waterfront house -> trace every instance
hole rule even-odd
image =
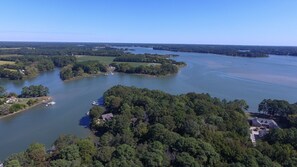
[[[113,118],[113,114],[111,113],[106,113],[108,114],[104,114],[101,116],[104,121],[108,121],[112,119]]]
[[[249,119],[250,129],[250,138],[254,146],[256,146],[256,139],[258,139],[262,138],[267,134],[268,134],[271,129],[274,129],[279,128],[279,127],[275,121],[271,119],[257,118],[258,117]]]

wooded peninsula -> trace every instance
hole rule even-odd
[[[221,166],[240,167],[247,166],[292,167],[297,165],[297,135],[296,123],[287,123],[285,128],[272,129],[266,136],[258,140],[256,148],[249,139],[249,124],[244,110],[248,108],[247,104],[242,100],[229,101],[211,97],[207,94],[190,93],[179,95],[171,95],[157,90],[141,89],[133,87],[115,86],[104,93],[104,107],[94,106],[90,111],[91,123],[90,128],[98,138],[93,141],[89,139],[80,139],[73,136],[61,136],[54,143],[52,148],[46,151],[44,145],[38,143],[30,145],[28,149],[23,152],[13,155],[6,159],[3,165],[30,166],[93,166],[99,167],[107,166],[111,167],[122,166],[126,167],[135,166],[191,166],[195,167],[202,166]],[[259,111],[272,117],[278,117],[285,119],[296,118],[297,110],[297,104],[291,104],[285,101],[265,99],[259,106]]]

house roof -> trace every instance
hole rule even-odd
[[[253,125],[258,126],[268,126],[272,128],[279,128],[277,124],[274,120],[270,119],[259,118],[255,117],[257,118],[252,118],[251,120]]]
[[[108,114],[103,114],[102,117],[103,120],[109,120],[113,118],[113,114],[111,113],[106,113]]]

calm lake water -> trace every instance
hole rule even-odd
[[[44,73],[36,78],[24,81],[14,81],[0,80],[0,85],[5,87],[10,91],[19,93],[22,87],[34,84],[41,84],[49,87],[51,95],[57,103],[52,107],[39,106],[32,109],[6,118],[0,119],[0,160],[5,158],[12,153],[23,151],[33,142],[39,142],[45,144],[48,148],[60,134],[72,134],[82,137],[88,137],[91,133],[86,127],[87,120],[85,116],[91,106],[91,102],[101,97],[106,90],[113,86],[118,84],[153,89],[158,89],[173,94],[177,94],[189,92],[208,93],[213,96],[230,100],[239,99],[243,99],[247,101],[250,106],[249,111],[257,111],[257,106],[264,98],[281,99],[285,99],[291,102],[297,102],[297,57],[279,56],[271,56],[268,58],[245,58],[224,56],[220,55],[162,51],[158,51],[148,48],[132,48],[134,53],[177,54],[181,56],[174,58],[177,60],[186,62],[187,66],[181,69],[179,73],[173,76],[163,77],[152,77],[124,74],[118,74],[107,76],[100,76],[81,79],[68,82],[62,82],[59,77],[59,68],[51,72]]]

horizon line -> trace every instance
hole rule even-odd
[[[85,41],[25,41],[21,40],[17,41],[1,41],[0,39],[0,43],[7,42],[7,43],[11,42],[22,43],[59,43],[90,43],[97,44],[95,43],[102,44],[136,44],[157,45],[195,45],[218,46],[249,46],[266,47],[297,47],[297,45],[270,45],[252,44],[219,44],[215,43],[211,44],[207,43],[173,43],[151,42],[103,42]]]

